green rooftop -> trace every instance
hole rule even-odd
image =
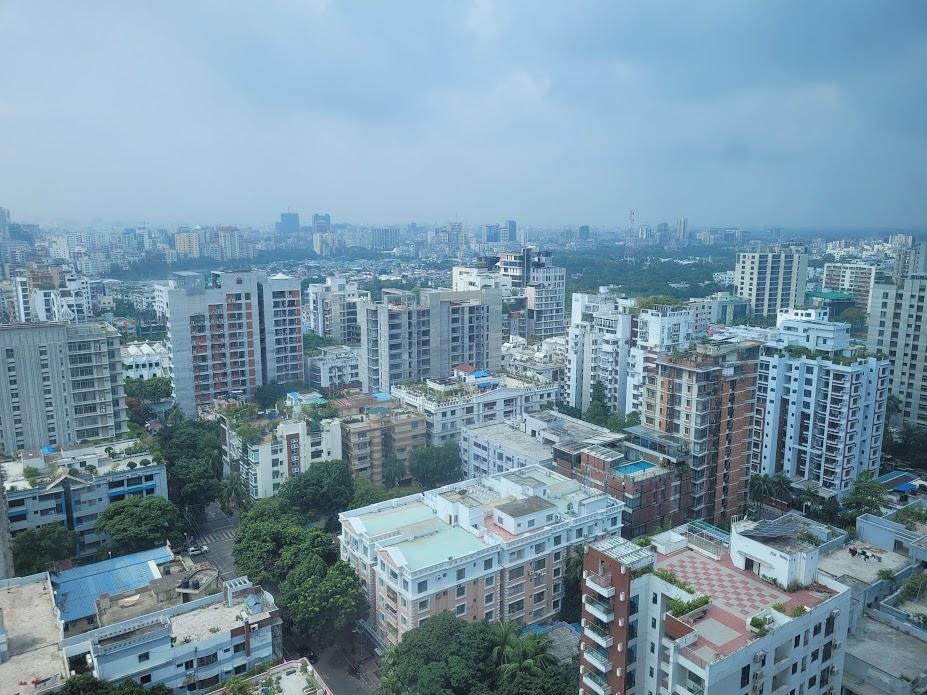
[[[854,294],[835,291],[828,291],[826,292],[807,292],[806,294],[812,297],[826,299],[854,299]]]
[[[407,562],[410,571],[417,571],[445,561],[450,557],[459,558],[488,547],[488,545],[462,528],[450,526],[435,533],[421,537],[411,541],[402,542],[393,547],[401,551]]]
[[[435,518],[435,514],[430,506],[417,501],[408,504],[354,517],[361,520],[366,528],[369,535],[374,536],[388,531],[395,530],[429,519]]]

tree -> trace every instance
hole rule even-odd
[[[303,516],[313,513],[323,516],[331,516],[347,509],[355,490],[355,480],[348,462],[337,460],[314,462],[308,470],[284,482],[277,495],[284,507]]]
[[[578,544],[572,547],[567,558],[564,576],[564,595],[561,605],[560,618],[567,622],[575,622],[580,619],[581,611],[582,578],[584,555],[584,545]]]
[[[320,647],[326,647],[334,642],[337,634],[352,626],[367,610],[365,593],[353,568],[345,562],[339,560],[329,568],[318,556],[309,555],[287,575],[280,587],[281,609],[284,621],[288,623],[293,631],[309,638]]]
[[[307,333],[303,335],[303,350],[305,355],[312,355],[321,348],[331,346],[340,345],[339,341],[327,336],[321,336],[311,333]]]
[[[613,432],[620,432],[630,427],[640,425],[640,414],[635,411],[631,411],[625,416],[622,412],[617,412],[611,415],[607,420],[606,427]]]
[[[256,388],[254,396],[255,401],[260,408],[264,409],[273,408],[278,401],[285,399],[287,393],[303,391],[309,390],[305,382],[297,380],[281,384],[275,381],[271,381],[266,384]]]
[[[439,446],[416,449],[410,453],[409,462],[409,470],[416,482],[426,489],[430,489],[451,483],[457,482],[462,479],[463,475],[458,443],[452,439]]]
[[[464,695],[477,692],[492,692],[495,667],[491,658],[493,646],[492,626],[483,622],[471,624],[448,613],[441,613],[429,618],[423,625],[405,633],[401,642],[387,652],[381,665],[383,676],[380,689],[381,695]]]
[[[759,502],[774,495],[777,488],[776,483],[770,475],[766,474],[755,474],[750,476],[749,483],[749,491],[750,499],[755,502]]]
[[[191,458],[184,458],[168,467],[168,485],[170,498],[182,509],[187,509],[199,518],[204,518],[206,506],[220,497],[221,483],[216,478],[214,472],[206,462],[201,459]]]
[[[177,508],[171,501],[156,496],[142,497],[133,496],[111,505],[101,513],[95,524],[95,531],[108,534],[111,538],[110,548],[115,555],[122,555],[149,549],[161,545],[167,540],[175,547],[179,547],[184,539],[182,518]]]
[[[589,407],[583,414],[583,419],[593,424],[604,427],[607,423],[609,417],[605,394],[605,387],[601,382],[597,381],[593,384],[590,396],[590,403]]]
[[[57,692],[61,695],[172,695],[172,690],[161,684],[146,688],[134,680],[127,680],[117,686],[100,680],[90,673],[85,673],[70,677]]]
[[[521,629],[517,622],[501,620],[493,624],[492,633],[492,660],[496,668],[498,668],[507,662],[510,649],[518,639]]]
[[[853,327],[857,327],[861,325],[865,322],[866,317],[866,313],[855,307],[849,307],[839,314],[836,320],[840,322],[851,324]]]
[[[384,487],[391,488],[399,484],[406,474],[406,467],[405,462],[400,459],[392,454],[384,460],[382,468],[382,475]]]
[[[370,482],[368,478],[360,477],[355,480],[355,492],[347,509],[356,509],[387,500],[420,493],[422,488],[416,485],[405,487],[398,486],[388,489],[382,485]]]
[[[579,678],[578,662],[574,662],[570,664],[556,665],[551,665],[533,674],[521,671],[511,679],[497,682],[489,691],[494,695],[540,695],[565,694],[575,692]]]
[[[142,402],[149,402],[162,401],[170,398],[172,393],[170,379],[166,377],[152,377],[147,379],[127,377],[125,380],[125,392],[127,397],[134,398]]]
[[[550,638],[535,632],[518,638],[505,648],[505,654],[504,663],[498,667],[499,681],[513,681],[521,672],[534,677],[547,668],[556,664],[556,659],[549,651],[551,644]]]
[[[854,518],[864,514],[871,514],[877,516],[883,516],[881,507],[885,500],[885,490],[869,471],[861,471],[857,477],[850,493],[845,499],[845,506],[851,510]]]
[[[220,506],[227,514],[235,509],[246,509],[250,500],[244,481],[241,475],[237,473],[232,473],[221,480],[221,487],[219,495]]]
[[[886,418],[890,420],[901,413],[902,405],[902,400],[894,393],[888,395],[886,403]]]
[[[185,413],[178,403],[174,403],[166,413],[166,421],[169,426],[175,426],[185,422]]]
[[[22,530],[13,537],[11,547],[13,555],[15,572],[19,576],[24,576],[46,571],[50,563],[68,558],[75,551],[76,543],[76,532],[68,531],[62,523],[56,522],[35,528]]]
[[[780,500],[788,502],[792,497],[792,489],[790,477],[785,472],[781,471],[771,476],[771,482],[773,486],[773,496]]]
[[[821,498],[812,488],[802,487],[797,494],[792,497],[792,504],[804,513],[809,511],[816,512],[821,503]]]

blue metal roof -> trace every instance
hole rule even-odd
[[[483,377],[487,377],[489,376],[488,372],[484,371],[485,370],[481,370],[473,373],[473,377],[478,378]]]
[[[373,394],[376,402],[381,402],[391,400],[392,398],[391,394],[387,392],[376,392]]]
[[[64,571],[53,577],[53,581],[57,586],[56,603],[65,622],[81,619],[95,614],[95,602],[100,595],[105,593],[112,596],[136,589],[147,587],[150,581],[160,575],[153,574],[148,562],[163,564],[173,559],[173,554],[166,546],[119,557]]]
[[[915,483],[907,482],[893,488],[894,491],[905,492],[913,489],[916,487]]]

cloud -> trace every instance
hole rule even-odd
[[[927,139],[924,112],[927,101],[927,5],[916,3],[819,2],[577,3],[413,1],[400,3],[315,1],[129,3],[99,0],[83,3],[10,1],[0,5],[0,203],[17,218],[270,223],[280,210],[331,211],[336,219],[370,223],[459,217],[474,224],[514,217],[527,223],[624,226],[629,208],[650,223],[685,215],[698,224],[924,227],[927,220]]]

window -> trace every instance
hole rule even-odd
[[[430,604],[430,599],[424,599],[418,602],[418,611],[425,611],[429,610]]]
[[[235,644],[233,647],[233,653],[237,653],[244,652],[246,647],[244,642],[240,642],[242,643]]]
[[[544,602],[545,598],[545,591],[538,591],[533,596],[533,602],[535,605]]]
[[[494,592],[490,592],[485,595],[484,603],[487,605],[492,604],[494,601]]]
[[[657,605],[658,603],[658,595],[657,593],[653,593],[652,596],[652,604]]]
[[[750,674],[750,667],[751,666],[747,665],[742,668],[741,673],[741,679],[740,686],[741,688],[749,686]]]
[[[465,614],[466,612],[466,604],[461,604],[457,606],[456,605],[455,613],[457,616],[461,616]]]
[[[651,654],[655,654],[655,644],[654,642],[650,642],[650,652]]]
[[[218,652],[211,654],[197,659],[197,666],[200,668],[205,667],[217,662],[218,658]]]
[[[456,570],[456,577],[457,581],[461,581],[465,579],[466,574],[466,570],[463,568]]]
[[[525,568],[523,564],[522,566],[517,567],[509,570],[508,578],[510,581],[516,579],[523,577],[525,572]]]
[[[544,553],[545,549],[545,543],[539,543],[534,546],[534,553],[536,554],[540,554]]]
[[[494,619],[494,610],[489,610],[485,612],[484,616],[484,620],[488,622],[492,622]]]
[[[534,564],[534,571],[537,572],[542,570],[546,568],[546,558],[541,558],[536,560]]]
[[[144,685],[150,683],[152,679],[152,675],[150,674],[145,674],[140,677],[140,683]]]
[[[491,558],[487,558],[489,559],[484,560],[484,571],[486,570],[490,570],[493,566],[493,559]]]
[[[423,593],[427,592],[428,588],[428,580],[423,580],[418,582],[417,587],[417,593]]]
[[[508,614],[512,615],[522,611],[524,608],[524,600],[520,598],[520,600],[513,602],[508,605]]]
[[[457,598],[461,598],[466,596],[466,585],[461,585],[456,588],[456,596]]]
[[[484,579],[484,586],[488,588],[489,587],[494,586],[495,577],[493,576],[489,576]]]
[[[561,545],[562,541],[562,535],[556,535],[553,541],[555,546],[557,546]]]
[[[149,660],[150,658],[150,654],[148,651],[138,654],[138,662],[145,662]]]

